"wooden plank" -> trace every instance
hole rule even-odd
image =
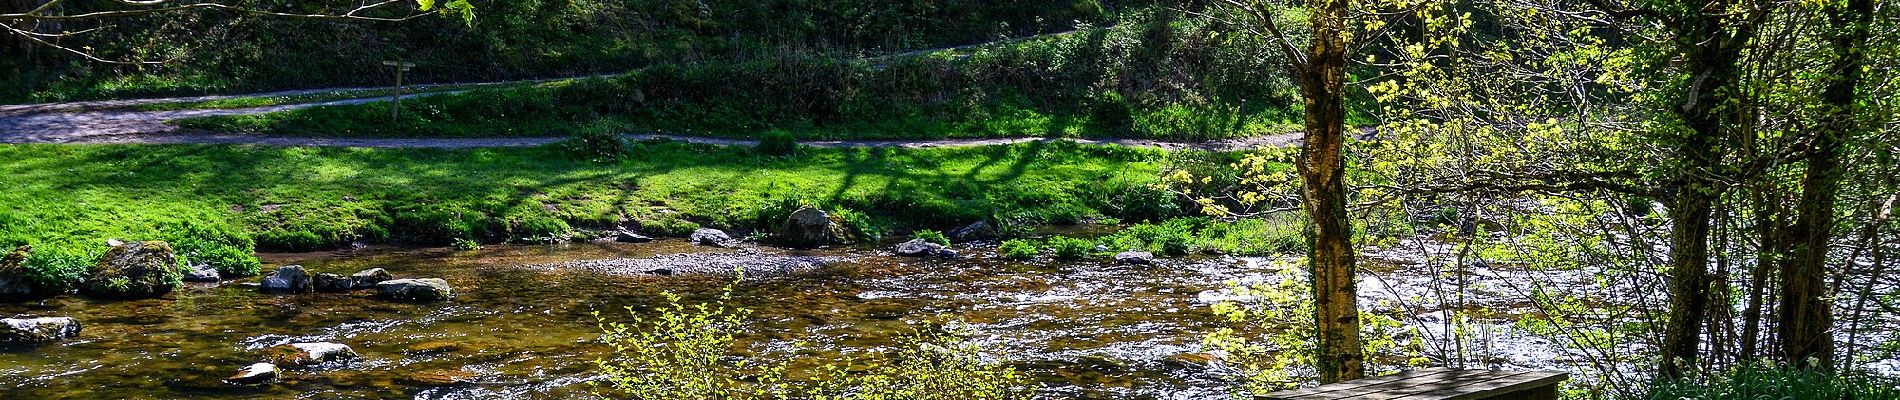
[[[1344,390],[1348,390],[1388,383],[1399,380],[1423,376],[1439,374],[1455,371],[1447,368],[1430,368],[1421,370],[1403,371],[1395,374],[1377,377],[1360,379],[1300,389],[1279,391],[1256,397],[1260,399],[1283,400],[1298,397]]]
[[[1268,399],[1289,400],[1323,400],[1355,398],[1364,394],[1391,390],[1395,388],[1403,388],[1448,381],[1461,381],[1465,378],[1482,376],[1493,373],[1489,371],[1465,370],[1447,370],[1426,370],[1430,372],[1393,379],[1370,382],[1361,382],[1367,380],[1356,380],[1318,387],[1296,393],[1282,394],[1278,392],[1268,394]]]
[[[1567,373],[1557,372],[1531,371],[1508,377],[1460,387],[1444,391],[1420,393],[1390,400],[1476,400],[1531,389],[1556,385],[1568,379]]]
[[[1349,398],[1356,400],[1392,400],[1413,395],[1447,390],[1470,385],[1475,385],[1494,380],[1507,379],[1522,373],[1487,371],[1480,374],[1476,374],[1435,382],[1424,382],[1404,387],[1382,387],[1380,391],[1361,394]]]

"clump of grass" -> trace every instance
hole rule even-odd
[[[1061,260],[1079,260],[1085,258],[1094,251],[1095,242],[1085,239],[1060,236],[1056,236],[1048,239],[1044,244],[1049,248],[1056,259]]]
[[[949,239],[946,235],[939,231],[927,229],[921,229],[913,232],[913,238],[923,240],[927,242],[934,243],[947,246],[951,244]]]
[[[783,157],[796,156],[797,151],[799,146],[793,133],[782,130],[775,130],[765,133],[755,148],[761,154],[770,156]]]
[[[1035,241],[1026,239],[1011,239],[1003,241],[998,248],[999,254],[1006,258],[1018,260],[1030,260],[1040,255],[1040,248]]]

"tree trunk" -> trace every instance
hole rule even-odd
[[[1737,66],[1742,48],[1752,39],[1753,25],[1729,27],[1723,16],[1697,14],[1679,26],[1681,35],[1676,40],[1686,62],[1684,66],[1691,74],[1682,103],[1673,110],[1684,125],[1683,136],[1675,139],[1676,169],[1672,185],[1674,195],[1668,212],[1674,228],[1670,238],[1670,319],[1666,325],[1660,357],[1660,372],[1663,378],[1681,378],[1685,369],[1699,366],[1702,329],[1709,310],[1712,281],[1709,271],[1711,217],[1715,204],[1726,188],[1724,159],[1727,154],[1724,142],[1730,128],[1742,122],[1728,120],[1739,77]]]
[[[1836,58],[1828,83],[1822,94],[1825,107],[1824,121],[1807,156],[1797,219],[1789,234],[1798,240],[1791,256],[1781,264],[1782,287],[1779,323],[1781,331],[1780,340],[1784,361],[1801,367],[1832,368],[1835,350],[1830,332],[1833,324],[1832,305],[1822,299],[1826,291],[1828,246],[1835,222],[1835,205],[1842,172],[1840,157],[1845,139],[1855,128],[1856,90],[1860,83],[1862,50],[1872,13],[1872,0],[1848,0],[1846,9],[1838,9],[1828,17],[1833,26],[1832,45]]]
[[[1345,69],[1347,64],[1346,3],[1342,0],[1320,0],[1312,5],[1310,20],[1314,29],[1308,62],[1299,71],[1304,100],[1305,132],[1298,168],[1302,181],[1302,207],[1311,223],[1309,262],[1313,279],[1317,347],[1316,362],[1322,384],[1362,378],[1365,372],[1356,299],[1356,258],[1351,239],[1351,226],[1348,220],[1342,149],[1345,138]]]

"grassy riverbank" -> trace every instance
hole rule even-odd
[[[0,148],[0,188],[0,245],[35,244],[37,248],[100,247],[105,238],[176,240],[204,236],[265,250],[308,250],[377,242],[441,245],[460,240],[484,242],[549,240],[582,228],[624,226],[662,235],[679,235],[702,225],[744,231],[773,225],[801,203],[859,214],[883,229],[946,228],[981,220],[1021,224],[1064,223],[1105,216],[1134,220],[1174,215],[1180,209],[1170,195],[1149,188],[1166,153],[1154,150],[1053,143],[955,149],[803,149],[797,158],[764,156],[744,148],[659,142],[636,144],[624,160],[604,163],[582,159],[559,147],[457,150],[421,149],[301,148],[191,145],[8,145]]]

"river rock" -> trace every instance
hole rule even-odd
[[[728,247],[732,244],[732,240],[726,232],[717,229],[705,228],[701,228],[691,234],[690,239],[695,244],[719,247]]]
[[[170,292],[182,284],[182,274],[171,246],[164,241],[143,241],[139,242],[125,242],[111,248],[91,270],[85,284],[81,286],[81,293],[94,297],[116,299],[138,299],[158,297]]]
[[[1145,265],[1152,264],[1154,257],[1152,253],[1140,251],[1124,251],[1126,252],[1117,253],[1114,257],[1117,262],[1122,264]]]
[[[275,364],[264,362],[261,362],[252,364],[241,369],[234,375],[225,379],[225,382],[240,385],[257,385],[273,383],[278,380],[279,370]]]
[[[394,279],[393,275],[382,268],[371,268],[354,273],[350,276],[353,289],[368,289],[375,288],[378,283]]]
[[[377,284],[379,295],[384,298],[390,300],[413,302],[432,302],[448,300],[453,298],[453,292],[445,280],[436,278],[427,278],[423,279],[401,279],[385,281]]]
[[[947,249],[943,245],[926,241],[922,239],[915,239],[898,244],[896,250],[896,254],[901,256],[914,257],[937,256],[941,251]]]
[[[627,243],[642,243],[651,242],[653,238],[641,235],[631,231],[622,230],[615,234],[614,239],[616,242]]]
[[[836,244],[849,244],[855,241],[854,235],[846,226],[841,217],[815,208],[806,207],[793,212],[783,223],[778,232],[780,240],[788,245],[796,247],[809,247]]]
[[[57,341],[75,336],[81,331],[81,325],[74,319],[67,317],[40,317],[38,318],[14,318],[0,319],[0,343],[44,343]]]
[[[4,256],[0,256],[0,301],[14,301],[31,299],[48,295],[30,276],[24,266],[27,259],[31,256],[32,250],[31,246],[22,245],[15,249]]]
[[[310,366],[328,362],[350,360],[358,357],[357,353],[347,345],[329,342],[316,342],[312,343],[293,343],[271,347],[267,352],[266,359],[272,363],[295,366]]]
[[[978,221],[965,226],[951,231],[948,236],[954,241],[963,242],[970,241],[994,239],[1000,236],[999,231],[993,226],[985,221]]]
[[[312,287],[315,291],[336,293],[339,292],[348,292],[354,288],[354,282],[352,278],[340,274],[330,273],[319,273],[311,278]]]
[[[218,282],[222,281],[220,273],[215,268],[205,264],[198,264],[190,267],[184,274],[182,280],[188,282]]]
[[[266,293],[308,293],[314,288],[307,272],[299,265],[287,265],[279,268],[272,273],[264,277],[260,283],[259,290]]]

